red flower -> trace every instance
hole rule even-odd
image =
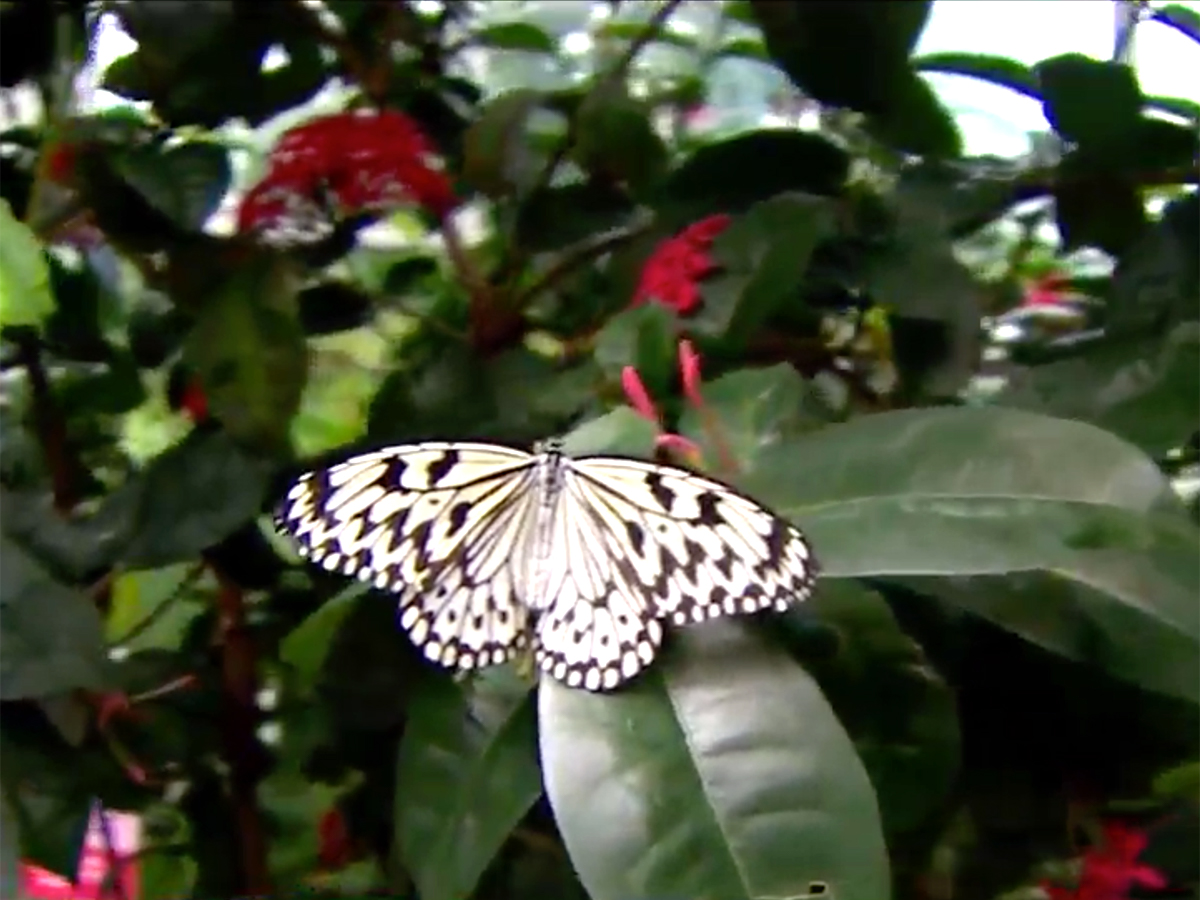
[[[329,214],[346,215],[378,211],[408,203],[421,205],[440,218],[451,212],[457,202],[447,176],[435,166],[432,148],[415,123],[398,112],[384,111],[376,113],[346,112],[319,118],[286,132],[269,156],[267,175],[243,198],[238,217],[239,232],[298,223],[302,227],[327,224]]]
[[[1062,302],[1067,292],[1063,289],[1068,286],[1069,280],[1060,273],[1050,273],[1033,280],[1025,290],[1022,302],[1023,306],[1057,305]]]
[[[1135,861],[1148,845],[1146,833],[1117,822],[1107,822],[1103,827],[1104,839],[1102,845],[1090,848],[1084,853],[1079,881],[1073,890],[1044,882],[1040,885],[1051,900],[1127,900],[1128,891],[1135,886],[1156,889],[1164,888],[1167,884],[1166,878],[1154,868]]]
[[[340,809],[335,806],[327,810],[321,817],[318,823],[318,858],[322,867],[328,870],[336,870],[346,867],[353,859],[353,849],[348,827],[344,816]]]
[[[726,215],[713,215],[692,224],[677,235],[662,242],[655,250],[645,264],[631,305],[636,306],[652,299],[671,307],[680,315],[688,315],[700,305],[701,300],[697,283],[718,268],[709,253],[714,239],[730,225],[731,218]]]
[[[208,403],[202,387],[198,380],[192,380],[186,387],[180,400],[180,409],[194,424],[200,424],[208,418]]]
[[[702,464],[702,455],[698,446],[690,440],[680,435],[662,431],[662,418],[634,366],[627,366],[622,369],[621,379],[622,387],[633,410],[653,424],[661,431],[656,440],[656,446],[676,453],[698,467]],[[699,392],[701,359],[688,340],[682,340],[679,347],[681,371],[686,397],[699,407],[703,402]]]

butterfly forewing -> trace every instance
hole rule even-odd
[[[681,625],[723,615],[752,613],[769,608],[782,610],[810,595],[818,571],[805,538],[797,529],[725,484],[681,469],[633,459],[594,457],[571,461],[580,503],[602,511],[610,530],[625,532],[614,540],[624,548],[635,574],[646,596],[651,615]]]
[[[519,596],[534,510],[533,456],[513,449],[484,444],[432,443],[399,447],[355,457],[330,468],[306,474],[291,489],[278,510],[277,525],[295,538],[302,554],[330,571],[353,576],[398,595],[400,622],[422,653],[435,662],[463,669],[505,661],[526,642],[528,613]]]

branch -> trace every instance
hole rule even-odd
[[[651,223],[646,221],[627,228],[605,234],[581,243],[565,251],[546,272],[518,296],[514,304],[518,309],[522,308],[539,295],[555,285],[578,268],[617,248],[649,231]]]
[[[258,724],[256,662],[254,646],[247,627],[243,589],[215,567],[211,568],[218,581],[217,610],[222,649],[223,689],[224,708],[222,718],[224,761],[228,768],[232,803],[236,816],[235,828],[240,851],[242,891],[258,897],[271,894],[264,826],[257,800],[257,785],[263,773],[264,756],[256,734]]]
[[[655,13],[613,66],[596,81],[589,94],[604,90],[622,79],[643,48],[657,36],[663,26],[683,0],[667,0]],[[568,122],[565,135],[540,172],[526,196],[531,198],[549,187],[558,169],[574,146],[577,136],[577,116],[572,116]],[[510,272],[523,268],[527,256],[518,250],[511,253],[510,258],[500,264],[495,282],[502,283]]]
[[[81,466],[70,452],[66,425],[54,399],[46,372],[41,360],[40,343],[34,335],[17,337],[13,342],[18,348],[16,359],[25,368],[30,387],[34,429],[51,476],[54,509],[65,516],[79,502],[78,489]]]

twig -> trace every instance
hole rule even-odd
[[[647,232],[651,226],[651,222],[647,221],[633,226],[603,235],[568,249],[559,258],[545,273],[517,297],[514,305],[520,309],[546,290],[556,284],[579,267],[632,240]]]
[[[34,428],[51,476],[54,509],[65,516],[78,504],[77,487],[80,466],[69,451],[66,426],[54,399],[46,372],[41,360],[40,345],[35,336],[22,336],[14,341],[18,348],[17,358],[24,367],[29,380]]]
[[[170,594],[143,618],[130,627],[128,631],[116,640],[111,642],[110,646],[120,646],[127,643],[144,632],[154,624],[181,599],[188,590],[197,582],[205,570],[205,563],[198,563],[186,573],[183,579]]]
[[[262,773],[262,753],[256,735],[258,715],[256,703],[257,686],[255,650],[247,627],[243,589],[215,567],[211,567],[218,581],[217,612],[222,645],[223,690],[224,708],[222,718],[224,761],[229,770],[231,797],[236,819],[235,827],[240,851],[242,891],[253,895],[271,894],[264,827],[257,800],[257,785]]]
[[[645,28],[634,38],[619,59],[596,82],[589,94],[604,91],[623,78],[641,50],[657,36],[662,27],[683,0],[667,0],[648,21]],[[577,136],[577,116],[571,116],[567,124],[566,133],[539,173],[526,197],[532,197],[548,188],[560,166],[574,146]],[[525,264],[525,255],[518,250],[507,260],[500,264],[498,280],[503,281],[510,272],[520,270]]]

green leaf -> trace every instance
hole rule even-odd
[[[678,326],[676,318],[666,307],[656,302],[648,302],[622,312],[610,319],[596,337],[595,348],[595,361],[609,378],[617,382],[624,367],[633,366],[638,372],[651,397],[664,396],[672,382],[676,366],[676,337]]]
[[[200,379],[212,414],[230,435],[249,446],[275,451],[285,445],[292,418],[299,408],[307,373],[308,356],[297,308],[298,277],[293,264],[280,255],[261,254],[239,269],[204,303],[184,344],[184,359]]]
[[[183,851],[149,850],[138,853],[136,864],[139,900],[178,900],[178,898],[191,896],[197,877],[198,864]]]
[[[304,691],[314,689],[325,664],[334,637],[358,600],[368,591],[368,585],[353,582],[328,600],[287,635],[280,647],[280,660],[291,666],[299,688]]]
[[[0,789],[0,896],[18,897],[18,889],[20,858],[20,830],[17,818],[11,808],[4,791]]]
[[[1120,63],[1094,60],[1081,54],[1065,54],[1040,62],[1034,67],[1041,89],[1047,119],[1058,134],[1092,152],[1103,154],[1112,148],[1121,146],[1136,128],[1141,115],[1143,97],[1132,69]]]
[[[55,311],[55,301],[50,289],[50,271],[41,245],[31,230],[14,217],[8,204],[5,200],[0,207],[0,327],[23,326],[38,326]]]
[[[1196,10],[1182,4],[1168,4],[1152,11],[1151,18],[1177,30],[1195,42],[1200,43],[1200,14]]]
[[[11,710],[5,713],[5,727],[0,730],[0,787],[10,813],[16,821],[21,861],[40,866],[67,879],[75,874],[92,811],[92,795],[85,783],[89,775],[95,774],[91,760],[64,742],[43,722],[32,721],[26,716]]]
[[[832,212],[825,199],[802,194],[784,194],[761,202],[733,221],[714,241],[712,255],[721,268],[721,273],[704,281],[704,308],[688,324],[696,333],[721,337],[737,345],[744,345],[775,312],[799,296],[811,255],[817,244],[832,231]]]
[[[701,147],[671,174],[656,205],[668,212],[682,224],[719,212],[738,213],[759,202],[787,192],[805,193],[820,196],[832,196],[839,192],[849,172],[849,156],[821,135],[794,131],[764,130],[745,134]]]
[[[1167,481],[1149,458],[1117,437],[1086,424],[1007,409],[940,408],[878,414],[837,425],[767,449],[743,486],[806,531],[827,577],[914,577],[952,587],[967,576],[993,576],[999,587],[983,599],[963,589],[956,597],[999,625],[1059,653],[1087,660],[1117,677],[1160,692],[1196,698],[1198,686],[1188,674],[1200,659],[1200,610],[1194,601],[1200,590],[1200,542]],[[1038,593],[1037,581],[1020,573],[1046,573],[1059,586],[1051,597]]]
[[[517,238],[522,247],[534,252],[556,250],[625,225],[635,210],[627,194],[613,186],[589,181],[582,183],[569,184],[536,192],[521,207],[517,224]]]
[[[1194,124],[1200,123],[1200,103],[1184,98],[1172,97],[1151,96],[1145,98],[1145,105],[1147,109],[1156,109],[1178,117],[1188,119]]]
[[[645,419],[629,407],[622,405],[599,417],[581,423],[564,436],[564,449],[569,455],[576,456],[604,454],[628,455],[647,458],[652,454],[658,427]]]
[[[952,159],[962,156],[962,139],[953,116],[930,86],[914,72],[906,71],[895,79],[893,86],[894,96],[887,109],[869,118],[868,125],[870,132],[893,149],[933,159]]]
[[[1054,188],[1056,221],[1066,250],[1093,245],[1119,258],[1125,256],[1128,249],[1144,231],[1146,224],[1145,207],[1139,186],[1125,174],[1106,170],[1097,164],[1093,156],[1075,150],[1066,155],[1059,165],[1059,177]],[[1115,161],[1110,158],[1103,163],[1105,167]]]
[[[620,84],[612,86],[603,86],[587,94],[576,115],[576,138],[572,151],[574,157],[584,169],[603,178],[626,182],[637,193],[650,187],[666,171],[668,156],[666,147],[653,129],[646,106],[628,95]]]
[[[412,702],[397,761],[395,812],[397,841],[402,857],[424,900],[451,900],[471,896],[479,879],[508,836],[542,792],[536,749],[536,721],[528,684],[495,690],[496,679],[478,678],[470,699],[452,682],[442,679],[431,683]]]
[[[160,146],[141,146],[125,149],[113,155],[114,170],[156,209],[166,215],[186,231],[199,232],[219,206],[229,188],[232,175],[227,148],[215,143],[191,142],[164,149]]]
[[[1106,307],[1107,333],[1115,337],[1152,335],[1162,337],[1178,323],[1200,321],[1200,195],[1193,191],[1173,201],[1164,209],[1161,217],[1120,260],[1113,277],[1111,297]]]
[[[525,22],[509,22],[486,26],[475,33],[470,40],[475,44],[497,50],[510,50],[554,54],[557,49],[555,42],[547,32],[532,24]]]
[[[814,620],[835,637],[833,652],[810,659],[800,655],[854,742],[878,796],[885,830],[890,834],[906,832],[921,826],[939,809],[958,778],[961,745],[956,696],[942,677],[929,665],[920,646],[901,629],[884,599],[855,581],[825,579],[804,606],[789,611],[783,619],[786,626],[802,635],[812,629]]]
[[[1042,99],[1038,79],[1033,69],[1013,59],[996,55],[952,52],[942,52],[915,57],[912,62],[915,69],[920,72],[934,72],[967,76],[986,81],[1012,90],[1038,100]]]
[[[203,608],[197,604],[186,600],[189,585],[193,580],[194,564],[181,563],[158,569],[124,572],[114,579],[106,630],[108,640],[131,651],[172,648],[178,647],[188,627]]]
[[[978,366],[982,289],[971,272],[956,257],[946,226],[957,201],[957,177],[949,176],[947,167],[915,167],[902,175],[895,193],[895,222],[891,241],[868,255],[858,278],[866,294],[889,314],[896,363],[906,389],[917,396],[941,398],[954,396],[964,387]]]
[[[101,690],[108,682],[108,660],[103,638],[103,624],[93,602],[79,591],[57,581],[38,561],[8,535],[0,535],[0,637],[4,650],[0,665],[0,701],[47,697],[78,689]]]
[[[1106,341],[1091,347],[1079,356],[1031,368],[1013,375],[996,401],[1003,405],[1090,422],[1121,436],[1155,458],[1163,458],[1168,451],[1183,445],[1197,427],[1196,397],[1200,395],[1200,324],[1183,322],[1164,341],[1156,337],[1134,340]]]
[[[630,897],[857,897],[888,898],[890,891],[888,864],[874,793],[853,745],[814,682],[805,671],[769,644],[751,637],[743,624],[718,620],[679,632],[676,646],[665,649],[657,665],[632,686],[610,696],[569,689],[545,679],[539,689],[539,727],[544,780],[557,823],[577,872],[593,900],[623,900]]]
[[[498,198],[514,193],[523,194],[534,182],[537,176],[538,162],[531,153],[526,138],[528,120],[544,101],[544,94],[527,88],[507,92],[492,100],[480,116],[467,130],[463,139],[463,177],[470,184],[489,197]]]
[[[151,460],[145,468],[110,495],[89,522],[89,529],[118,546],[111,552],[115,560],[130,569],[152,569],[191,560],[256,517],[261,510],[274,466],[270,461],[249,455],[221,431],[192,431],[183,441]]]
[[[817,3],[776,3],[769,0],[751,0],[751,6],[763,32],[766,44],[774,60],[807,95],[826,105],[850,108],[871,115],[887,114],[896,97],[896,85],[909,74],[908,57],[924,29],[931,5],[927,2],[839,4]]]
[[[812,414],[810,387],[790,365],[782,363],[771,367],[739,369],[701,387],[707,413],[711,414],[720,429],[722,440],[743,474],[752,471],[764,449],[795,436],[822,423]],[[705,414],[689,405],[680,418],[678,432],[698,444],[711,464],[722,463],[722,450],[714,445],[705,421]]]

